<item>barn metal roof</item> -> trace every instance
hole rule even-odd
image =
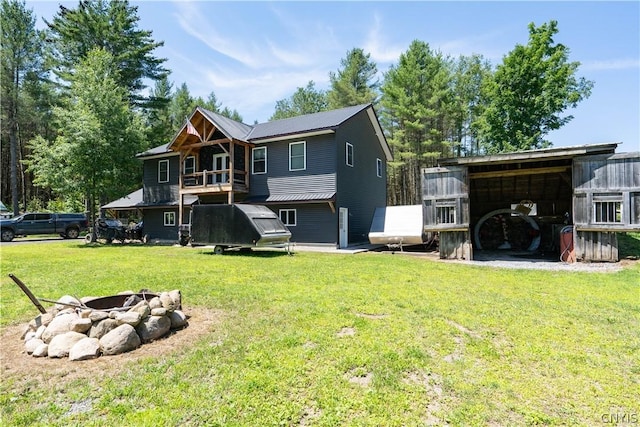
[[[507,163],[532,161],[571,158],[582,155],[607,154],[613,154],[620,143],[610,143],[589,144],[577,146],[560,147],[496,154],[481,156],[477,156],[439,159],[439,166],[469,165],[477,165]]]

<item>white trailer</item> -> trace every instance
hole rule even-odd
[[[424,231],[423,212],[422,205],[404,205],[400,206],[389,206],[376,208],[369,233],[369,240],[371,244],[382,244],[386,245],[391,249],[398,249],[402,250],[402,246],[423,244],[427,242],[427,237]]]

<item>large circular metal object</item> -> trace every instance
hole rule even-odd
[[[498,215],[515,215],[519,216],[529,224],[534,230],[539,231],[539,227],[533,218],[518,211],[513,209],[499,209],[490,212],[481,217],[474,228],[474,241],[477,249],[482,250],[482,245],[480,239],[480,229],[486,220]],[[540,234],[538,233],[532,240],[526,251],[533,251],[537,250],[540,244]]]

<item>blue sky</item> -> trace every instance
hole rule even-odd
[[[579,75],[595,82],[591,97],[570,112],[575,118],[561,129],[548,135],[555,147],[604,142],[624,142],[618,151],[640,151],[640,2],[553,2],[549,1],[529,2],[388,2],[370,1],[312,2],[132,1],[138,8],[141,28],[153,31],[154,39],[166,43],[155,54],[167,58],[166,67],[172,71],[170,78],[176,88],[185,81],[192,95],[206,97],[213,91],[222,105],[238,111],[246,123],[264,122],[273,114],[276,101],[290,96],[312,79],[321,90],[329,87],[329,71],[337,71],[347,51],[355,47],[363,48],[377,64],[381,80],[386,72],[415,39],[427,42],[433,49],[452,56],[481,54],[495,65],[517,44],[527,44],[529,23],[541,24],[553,19],[558,21],[559,31],[554,40],[571,48],[570,61],[580,61]],[[42,18],[51,19],[61,3],[69,7],[76,7],[78,2],[27,1],[27,7],[33,9],[42,28]]]

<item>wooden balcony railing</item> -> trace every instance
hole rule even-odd
[[[183,174],[182,178],[182,189],[204,189],[212,186],[211,191],[215,191],[221,185],[226,185],[230,184],[230,176],[228,170],[218,171],[210,171],[204,170],[204,171],[188,174]],[[233,186],[238,187],[236,186],[246,187],[246,181],[247,171],[239,170],[233,170]]]

